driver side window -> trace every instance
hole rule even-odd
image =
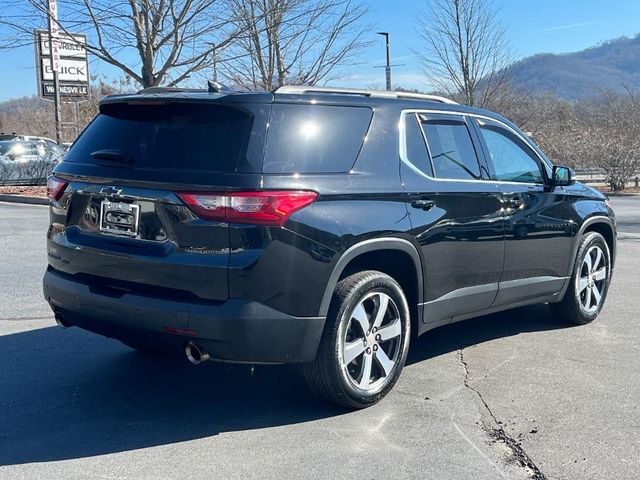
[[[543,183],[543,177],[540,168],[539,161],[523,142],[509,132],[500,127],[480,123],[480,130],[488,150],[490,158],[493,165],[495,180],[502,181],[530,183]]]

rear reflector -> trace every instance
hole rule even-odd
[[[314,202],[318,196],[316,192],[304,191],[261,191],[257,192],[239,192],[227,193],[183,192],[177,194],[194,213],[203,219],[223,221],[233,223],[242,223],[275,226],[281,226],[294,212],[303,208]]]
[[[47,178],[47,195],[51,200],[55,201],[59,200],[68,184],[69,183],[52,175]]]
[[[180,335],[193,336],[198,336],[198,332],[194,330],[187,328],[177,327],[165,326],[164,328],[163,326],[163,331],[167,333]]]

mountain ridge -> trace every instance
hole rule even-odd
[[[640,89],[640,33],[634,37],[620,37],[577,52],[557,54],[549,53],[540,53],[521,59],[508,68],[507,72],[514,86],[531,94],[551,93],[567,100],[575,101],[593,96],[605,90],[623,93],[626,88]]]

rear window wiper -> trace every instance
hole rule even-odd
[[[98,150],[91,153],[91,157],[94,159],[111,161],[127,163],[133,163],[133,158],[129,157],[122,151],[118,149],[101,149],[103,150]]]

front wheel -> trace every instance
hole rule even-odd
[[[575,324],[582,325],[592,322],[597,317],[603,306],[608,291],[611,275],[611,261],[609,248],[603,236],[596,232],[589,232],[581,239],[570,283],[561,302],[550,305],[553,315]]]
[[[352,408],[363,408],[377,403],[392,389],[402,370],[407,356],[410,334],[410,317],[407,301],[399,284],[392,277],[377,271],[363,271],[345,278],[337,284],[316,359],[304,366],[305,379],[314,393],[331,402]]]

